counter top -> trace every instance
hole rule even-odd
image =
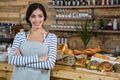
[[[52,77],[56,77],[68,79],[77,80],[89,80],[87,79],[92,80],[120,80],[120,74],[113,72],[100,72],[93,70],[89,70],[85,68],[81,68],[73,69],[73,67],[69,66],[59,65],[55,65],[53,70],[51,71],[51,75]],[[7,64],[9,63],[5,62],[0,62],[0,71],[3,71],[12,72],[13,68],[14,67]]]

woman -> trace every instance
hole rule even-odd
[[[45,31],[43,28],[43,24],[47,17],[47,15],[45,9],[43,5],[39,3],[32,3],[28,8],[26,14],[26,20],[30,25],[31,29],[27,32],[21,32],[17,33],[14,39],[12,47],[10,50],[10,52],[8,58],[9,59],[8,62],[10,65],[14,65],[15,66],[13,71],[12,78],[11,80],[50,80],[50,71],[54,66],[56,58],[56,57],[57,39],[55,34],[50,33]]]

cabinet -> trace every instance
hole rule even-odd
[[[90,22],[91,20],[91,25],[90,25],[93,29],[94,27],[94,35],[96,35],[92,37],[94,37],[94,41],[92,38],[92,40],[88,45],[88,47],[96,47],[100,46],[100,48],[106,52],[110,53],[114,53],[115,52],[115,48],[117,44],[119,45],[117,40],[119,40],[120,38],[116,38],[116,36],[120,35],[120,30],[100,30],[99,27],[99,21],[100,17],[104,17],[105,20],[110,19],[113,21],[115,13],[117,16],[117,20],[120,25],[120,5],[91,5],[81,6],[83,5],[77,6],[57,6],[49,5],[50,12],[53,14],[56,14],[52,17],[54,17],[54,22],[52,26],[51,26],[49,30],[54,33],[58,35],[59,36],[63,37],[67,37],[69,41],[68,40],[68,45],[69,45],[71,49],[82,49],[82,47],[83,46],[78,46],[79,43],[81,45],[82,43],[78,37],[78,34],[76,34],[77,30],[76,31],[76,26],[80,26],[79,25],[83,20],[83,22],[88,19]],[[67,18],[57,18],[56,15],[59,10],[61,11],[61,14],[76,13],[85,12],[89,13],[91,17],[87,18],[73,18],[75,19]],[[112,46],[108,46],[110,43],[110,41],[112,41],[114,42],[110,45]],[[68,13],[63,12],[62,10],[66,11]],[[62,28],[61,26],[62,23]],[[55,11],[57,12],[54,12]],[[76,11],[78,12],[75,12]],[[74,39],[71,39],[72,38]]]

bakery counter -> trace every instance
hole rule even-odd
[[[80,68],[74,69],[71,67],[70,66],[56,65],[53,70],[51,74],[52,76],[62,78],[73,80],[120,80],[120,74],[112,72],[99,72],[95,70],[89,70],[85,68]]]
[[[99,72],[92,70],[88,70],[85,68],[81,68],[73,69],[73,67],[61,65],[55,65],[55,66],[51,73],[51,77],[56,77],[51,79],[52,80],[120,80],[120,74],[112,72],[106,72],[102,73],[104,72]],[[5,79],[10,80],[13,68],[13,66],[8,65],[7,62],[0,62],[0,79],[1,80],[1,78],[7,78]]]

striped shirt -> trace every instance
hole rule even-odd
[[[52,69],[54,66],[56,59],[56,55],[57,43],[57,39],[55,34],[49,33],[46,35],[45,40],[44,40],[47,45],[48,49],[48,58],[47,60],[43,62],[42,60],[42,63],[39,59],[39,55],[29,56],[19,56],[15,55],[14,50],[14,48],[20,48],[21,44],[26,41],[27,41],[27,37],[25,32],[20,32],[17,34],[16,35],[14,39],[13,44],[9,52],[8,60],[8,64],[17,66],[22,67],[38,68]]]

